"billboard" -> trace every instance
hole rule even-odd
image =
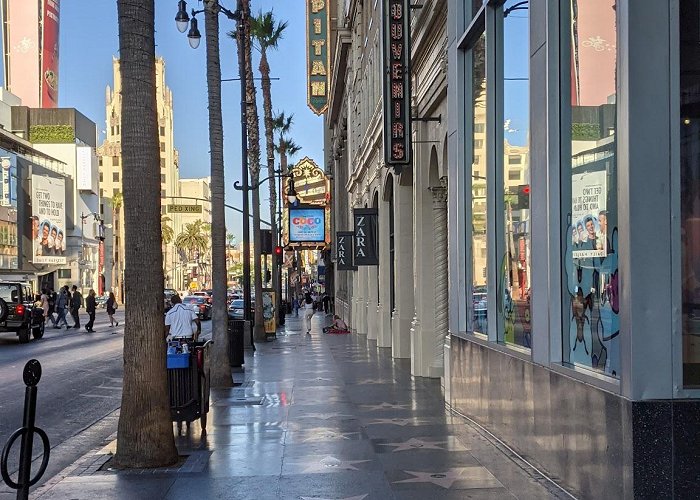
[[[98,193],[99,180],[98,161],[93,148],[86,146],[78,146],[76,150],[77,186],[79,190],[92,192],[96,194]]]
[[[65,179],[36,175],[31,175],[32,223],[32,263],[37,264],[66,264],[66,236],[65,231],[66,223],[65,200]]]
[[[4,68],[5,84],[8,90],[22,99],[22,105],[30,107],[40,107],[40,57],[39,22],[40,14],[38,1],[16,0],[8,0],[3,7],[4,40],[5,60],[6,64]]]
[[[605,170],[576,174],[572,174],[572,245],[573,251],[572,255],[574,259],[579,259],[595,257],[605,257],[607,253],[607,222],[606,201],[607,191],[606,187],[607,175]]]
[[[43,29],[42,52],[41,77],[41,108],[56,108],[58,105],[58,83],[59,61],[59,24],[60,0],[43,0]]]
[[[289,207],[289,243],[325,243],[325,210],[323,207],[305,208],[295,208]]]

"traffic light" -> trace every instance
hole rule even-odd
[[[525,185],[519,185],[517,189],[517,202],[514,208],[519,209],[529,209],[530,195],[530,188],[529,184]]]
[[[280,246],[276,246],[274,249],[274,258],[276,259],[277,263],[281,265],[283,261],[283,248]]]
[[[265,283],[269,283],[271,280],[271,271],[268,269],[266,269],[265,272],[264,281]]]
[[[272,234],[271,230],[267,229],[263,229],[261,232],[261,255],[268,255],[272,253]]]

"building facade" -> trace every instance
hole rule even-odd
[[[200,220],[205,226],[203,232],[211,225],[211,202],[210,177],[203,178],[179,179],[179,192],[181,197],[177,202],[186,205],[201,205],[201,212],[179,214],[180,228],[185,229],[188,224],[193,224]],[[173,256],[174,260],[171,264],[175,278],[174,287],[183,290],[188,287],[203,287],[208,288],[211,283],[211,252],[209,251],[201,255],[195,256],[195,261],[190,261],[185,252],[180,249]]]
[[[414,164],[398,173],[385,165],[382,138],[383,117],[382,96],[382,4],[378,2],[354,0],[331,2],[331,18],[338,22],[333,28],[332,81],[329,109],[326,113],[327,137],[326,170],[333,174],[334,231],[351,231],[353,227],[353,209],[374,208],[378,210],[378,266],[360,266],[354,271],[334,271],[335,309],[357,333],[367,336],[377,347],[390,349],[395,358],[411,359],[412,374],[424,377],[444,377],[443,345],[448,326],[447,269],[447,126],[446,1],[425,2],[421,8],[412,11],[412,52],[413,115],[417,118],[413,123]]]
[[[699,3],[685,0],[529,0],[448,0],[447,34],[449,60],[447,157],[449,242],[449,332],[445,344],[447,405],[487,429],[580,498],[691,498],[697,495],[700,394],[700,349],[695,326],[697,286],[695,276],[700,248],[696,243],[699,168],[697,163]]]
[[[121,131],[121,83],[120,62],[118,58],[113,58],[113,68],[114,88],[106,87],[106,134],[104,142],[97,149],[100,168],[100,191],[113,212],[114,248],[111,256],[106,259],[111,260],[112,288],[123,298],[124,255],[125,257],[122,190]],[[180,215],[168,214],[167,207],[179,194],[179,166],[178,153],[174,146],[173,100],[172,92],[166,84],[165,73],[165,61],[161,58],[156,58],[156,90],[160,145],[161,189],[161,210],[164,224],[170,224],[176,235],[181,228]],[[168,278],[164,285],[168,287],[174,287],[174,277],[171,266],[178,259],[173,242],[164,245],[164,272]]]

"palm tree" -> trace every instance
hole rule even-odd
[[[209,129],[209,145],[210,149],[212,229],[211,236],[212,258],[212,276],[216,277],[213,284],[213,294],[212,325],[214,345],[212,351],[211,374],[211,384],[215,387],[232,387],[232,380],[228,357],[228,347],[226,294],[225,219],[224,207],[225,199],[225,182],[223,144],[223,128],[221,98],[221,72],[219,48],[219,5],[217,0],[204,0],[205,19]]]
[[[238,50],[243,50],[245,63],[246,109],[246,126],[248,137],[248,166],[250,173],[250,183],[254,186],[258,184],[260,168],[259,121],[257,108],[256,91],[252,66],[250,12],[250,0],[241,0],[240,3],[243,14],[242,19],[244,35],[241,39],[236,33],[230,32],[229,36],[236,39],[238,46]],[[265,340],[265,335],[262,310],[262,288],[260,210],[260,198],[259,189],[252,189],[253,230],[254,262],[254,285],[255,295],[258,299],[255,311],[254,340],[260,342]]]
[[[121,467],[141,468],[167,466],[176,462],[178,457],[174,441],[168,396],[163,339],[162,254],[160,247],[149,243],[160,239],[160,170],[155,72],[154,0],[117,0],[122,87],[122,118],[123,198],[125,209],[125,238],[131,243],[125,246],[127,294],[129,305],[125,313],[123,385],[115,461]]]
[[[189,260],[195,260],[197,255],[198,254],[202,254],[207,250],[209,243],[209,237],[205,225],[202,221],[198,220],[194,222],[185,224],[184,230],[175,239],[175,245],[185,251]]]
[[[268,50],[276,49],[288,24],[287,22],[277,23],[272,11],[264,13],[260,11],[257,17],[251,18],[251,34],[258,44],[261,55],[259,66],[259,71],[261,75],[261,83],[263,98],[263,109],[266,143],[268,175],[270,179],[268,184],[270,194],[269,198],[271,225],[271,235],[277,235],[277,226],[275,217],[277,201],[276,185],[274,181],[274,167],[275,151],[274,136],[275,130],[272,109],[270,70],[267,56]],[[272,258],[272,269],[271,276],[274,284],[278,284],[278,267],[276,258]],[[278,304],[282,297],[277,295]]]

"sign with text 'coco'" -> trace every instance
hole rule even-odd
[[[379,264],[378,257],[378,230],[378,209],[353,209],[354,225],[354,244],[353,258],[355,266],[375,266]]]
[[[321,207],[312,207],[308,208],[289,208],[289,243],[323,243],[325,240],[325,209]]]
[[[383,5],[383,65],[384,71],[383,92],[384,112],[383,127],[385,163],[390,166],[402,166],[411,164],[412,149],[411,136],[411,90],[410,5],[408,0],[384,0]]]
[[[329,77],[330,57],[330,13],[329,0],[306,0],[307,9],[307,99],[309,108],[316,114],[320,115],[324,113],[328,106],[330,81]]]
[[[355,267],[353,263],[353,243],[354,233],[351,231],[338,231],[336,234],[336,268],[340,271],[355,270]]]

